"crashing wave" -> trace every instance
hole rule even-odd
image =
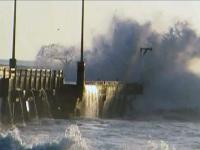
[[[47,150],[45,149],[52,150],[78,150],[76,149],[82,150],[86,150],[88,149],[87,145],[85,141],[81,136],[80,130],[79,129],[77,125],[70,125],[70,126],[66,128],[65,135],[64,137],[60,139],[56,139],[51,141],[47,140],[48,141],[42,140],[45,138],[38,134],[34,135],[29,135],[34,137],[35,140],[30,143],[27,142],[22,135],[23,134],[19,132],[21,131],[16,127],[6,131],[3,131],[0,135],[0,149],[3,150]]]

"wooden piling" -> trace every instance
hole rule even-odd
[[[7,78],[6,77],[6,68],[4,68],[3,71],[3,79]]]
[[[48,89],[51,90],[51,81],[52,73],[50,69],[49,73],[48,84]]]
[[[24,72],[24,76],[23,85],[23,89],[26,90],[27,88],[27,70],[25,68]]]
[[[30,73],[29,82],[28,86],[29,85],[28,89],[31,90],[32,88],[32,69],[30,69]]]
[[[47,78],[46,80],[47,76],[47,70],[45,68],[43,79],[43,88],[46,89],[46,84]]]
[[[19,83],[18,84],[20,89],[21,89],[21,85],[22,77],[22,70],[20,68],[19,79]]]
[[[13,91],[17,90],[16,89],[16,83],[17,85],[16,80],[16,68],[14,71],[13,84]]]
[[[56,87],[56,70],[53,70],[53,75],[51,81],[52,85],[52,89],[55,89]]]
[[[40,90],[42,87],[41,83],[42,85],[41,81],[42,83],[42,70],[40,68],[39,73],[39,75],[38,86],[37,90]]]
[[[33,83],[33,88],[36,89],[37,87],[37,69],[35,69],[34,79],[32,80],[34,80]]]

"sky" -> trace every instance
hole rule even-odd
[[[16,43],[16,58],[19,60],[34,60],[41,46],[55,43],[56,44],[60,44],[67,47],[71,46],[80,47],[81,17],[81,1],[75,0],[77,1],[34,1],[28,0],[30,1],[17,1],[17,20]],[[160,33],[167,32],[168,28],[178,21],[187,21],[193,29],[200,35],[200,1],[116,1],[118,0],[106,1],[91,0],[85,2],[85,49],[91,48],[93,38],[99,35],[106,34],[110,30],[113,17],[118,17],[122,19],[130,19],[135,20],[142,24],[147,22],[151,22],[153,30]],[[11,57],[12,47],[12,42],[13,8],[14,1],[0,1],[0,59],[8,59]]]

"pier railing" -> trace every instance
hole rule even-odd
[[[0,67],[0,79],[3,80],[7,79],[12,80],[12,85],[14,89],[22,89],[26,90],[30,89],[34,89],[38,90],[42,88],[45,89],[54,89],[58,88],[62,86],[64,77],[63,72],[62,70],[58,70],[42,69],[31,68],[25,69],[12,69],[4,67]]]
[[[86,84],[95,85],[116,85],[120,83],[119,81],[86,81]]]
[[[123,93],[128,95],[129,94],[142,94],[143,92],[143,86],[141,84],[137,83],[125,83],[118,81],[86,81],[86,85],[93,85],[103,87],[113,87],[119,89],[121,91],[123,91]]]
[[[63,80],[64,78],[62,70],[39,69],[27,68],[23,68],[11,69],[7,67],[0,67],[0,89],[1,107],[2,113],[1,111],[2,120],[3,122],[10,123],[27,120],[33,118],[44,117],[48,116],[49,117],[51,116],[50,109],[50,102],[56,105],[55,98],[56,92],[60,89],[63,84]]]

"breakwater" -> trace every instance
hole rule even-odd
[[[54,103],[54,97],[56,96],[56,92],[61,86],[63,82],[63,74],[62,70],[57,70],[59,71],[54,70],[42,69],[11,69],[4,67],[0,67],[0,86],[1,108],[1,118],[2,122],[13,123],[21,121],[23,122],[32,118],[45,117],[51,117],[51,103]]]
[[[78,84],[64,84],[64,78],[63,71],[61,70],[40,69],[22,68],[12,69],[4,67],[0,67],[0,87],[1,109],[1,121],[4,123],[8,123],[25,122],[35,118],[60,118],[62,119],[75,116],[80,116],[93,118],[94,117],[120,117],[124,115],[126,111],[127,106],[130,102],[135,100],[137,95],[142,94],[143,90],[142,86],[137,83],[131,83],[127,84],[115,81],[87,81],[84,83],[84,87],[82,87]]]

